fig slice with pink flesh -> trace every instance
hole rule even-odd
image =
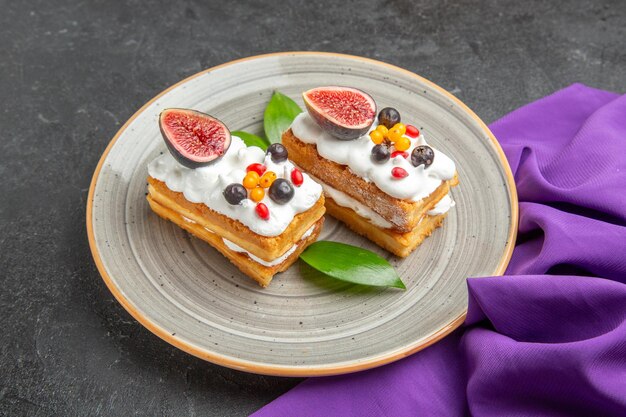
[[[207,114],[189,109],[170,108],[162,111],[159,117],[160,130],[164,140],[170,152],[179,163],[188,168],[196,168],[209,165],[217,160],[226,153],[231,143],[231,134],[228,128],[219,120]]]
[[[377,113],[376,104],[372,97],[363,91],[353,88],[336,86],[314,88],[304,92],[303,97],[308,113],[323,130],[341,140],[353,140],[365,134],[374,122]]]

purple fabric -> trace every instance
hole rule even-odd
[[[404,360],[379,368],[350,375],[309,379],[257,412],[253,416],[398,416],[626,416],[626,97],[576,84],[515,111],[490,126],[505,152],[515,175],[520,201],[520,224],[518,241],[506,277],[468,278],[469,308],[465,326],[438,343]]]

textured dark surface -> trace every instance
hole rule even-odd
[[[304,1],[288,2],[214,2],[192,1],[128,2],[124,5],[109,1],[77,2],[54,0],[22,2],[0,1],[0,95],[2,99],[0,157],[0,319],[3,327],[0,339],[0,415],[247,415],[296,384],[298,380],[250,375],[206,363],[169,346],[133,320],[109,293],[93,264],[86,237],[85,208],[89,182],[100,155],[121,124],[154,95],[175,82],[205,68],[238,58],[273,51],[312,50],[343,52],[380,59],[417,72],[456,94],[488,123],[519,106],[575,82],[621,92],[626,86],[626,5],[625,1],[483,2],[426,2],[398,1],[336,2]]]

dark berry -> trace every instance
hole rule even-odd
[[[285,162],[288,158],[288,152],[286,148],[282,144],[278,143],[272,143],[267,149],[267,153],[271,155],[271,159],[274,163]]]
[[[400,114],[395,108],[387,107],[381,110],[378,115],[378,122],[383,125],[389,129],[391,129],[395,124],[400,123],[401,119]]]
[[[289,202],[293,197],[295,192],[293,187],[290,182],[283,178],[279,178],[273,182],[269,189],[268,193],[271,199],[278,204],[285,204]]]
[[[426,169],[428,167],[434,162],[434,153],[433,149],[425,145],[414,148],[411,155],[411,160],[412,164],[416,167],[423,164],[424,164]]]
[[[387,146],[383,144],[379,144],[372,147],[371,154],[371,158],[373,162],[380,164],[384,163],[390,159],[390,152]]]
[[[232,205],[237,205],[247,197],[247,191],[243,185],[238,183],[234,183],[229,185],[224,189],[223,194],[227,202]]]

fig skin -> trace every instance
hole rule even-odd
[[[355,88],[347,87],[332,86],[328,87],[319,87],[306,91],[302,94],[305,105],[309,114],[323,130],[340,140],[348,141],[356,139],[367,133],[374,122],[377,114],[377,108],[374,99],[368,94]],[[318,109],[309,99],[308,94],[316,90],[328,90],[328,92],[337,91],[343,91],[355,93],[362,95],[371,106],[372,114],[365,123],[363,123],[358,126],[353,126],[330,119],[324,114],[323,109]]]
[[[180,164],[188,168],[193,169],[210,165],[220,159],[227,151],[231,143],[231,135],[230,131],[223,122],[216,118],[207,114],[195,110],[179,108],[167,108],[162,111],[159,116],[159,126],[161,134],[170,153]],[[196,157],[190,153],[186,155],[174,145],[174,140],[166,130],[164,126],[164,117],[172,112],[179,113],[181,117],[188,116],[196,117],[200,119],[207,119],[212,122],[218,124],[224,132],[225,136],[222,152],[212,157]]]

